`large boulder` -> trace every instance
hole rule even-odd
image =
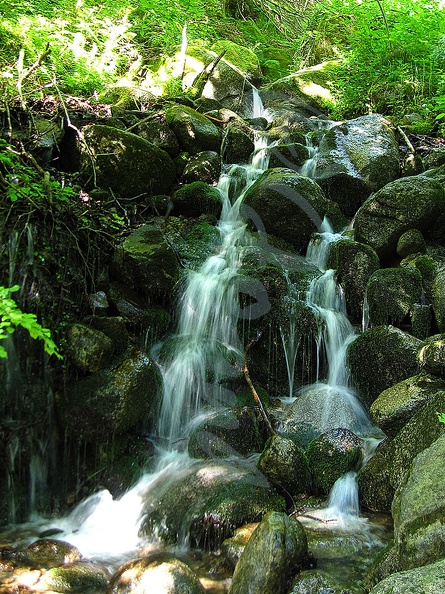
[[[445,333],[445,270],[440,270],[434,279],[432,286],[432,304],[435,320],[440,333]]]
[[[106,594],[144,594],[148,592],[159,594],[205,594],[205,590],[197,577],[189,567],[182,561],[170,554],[161,552],[152,554],[146,557],[132,560],[121,566],[111,579]]]
[[[96,372],[102,369],[108,365],[111,357],[114,353],[114,348],[113,341],[103,332],[81,323],[74,323],[69,326],[66,333],[67,352],[70,360],[77,368],[83,371]]]
[[[298,251],[305,249],[313,231],[319,229],[330,204],[317,184],[312,180],[300,175],[291,169],[283,168],[276,168],[265,171],[260,177],[247,191],[245,195],[244,203],[253,209],[261,220],[266,232],[274,235],[286,241]]]
[[[152,301],[171,301],[173,290],[179,276],[179,268],[176,255],[158,227],[154,225],[143,225],[131,233],[116,250],[113,259],[113,272],[118,281]]]
[[[169,107],[166,111],[166,120],[170,127],[175,133],[178,139],[181,149],[194,155],[202,151],[214,151],[219,153],[221,142],[221,135],[220,131],[210,119],[191,108],[180,104],[176,104]]]
[[[369,594],[442,594],[444,590],[445,580],[445,559],[420,567],[409,570],[394,573],[374,586]]]
[[[88,186],[97,186],[105,189],[109,188],[120,196],[127,198],[150,195],[168,193],[174,184],[176,177],[175,165],[168,153],[152,143],[134,134],[113,127],[101,125],[91,125],[85,127],[82,132],[81,157],[83,178]]]
[[[207,182],[208,184],[216,183],[220,175],[221,169],[221,162],[218,153],[214,151],[203,151],[191,156],[187,162],[182,173],[182,182],[187,183],[191,183],[197,181]]]
[[[378,326],[360,334],[348,348],[347,353],[347,364],[350,370],[353,382],[363,400],[370,406],[382,391],[407,378],[417,374],[420,370],[417,354],[418,349],[421,344],[420,340],[392,326]]]
[[[235,568],[230,594],[263,594],[267,593],[286,594],[292,578],[304,565],[307,561],[307,539],[304,528],[297,520],[282,513],[272,512],[265,516],[263,520],[253,533],[242,554]]]
[[[331,244],[327,267],[332,268],[336,270],[337,281],[344,290],[347,309],[349,317],[352,322],[359,323],[362,321],[363,309],[367,284],[370,277],[375,271],[379,269],[379,260],[377,255],[373,249],[369,246],[358,242],[346,239],[343,239],[339,241]]]
[[[39,590],[49,592],[71,593],[80,592],[104,592],[107,587],[109,579],[109,575],[107,571],[99,567],[93,562],[80,561],[73,563],[65,562],[65,564],[59,567],[54,567],[43,573],[41,579],[38,583]]]
[[[284,501],[274,490],[263,475],[245,460],[221,460],[194,461],[175,472],[174,476],[151,489],[144,497],[143,522],[141,528],[142,533],[155,533],[163,541],[169,543],[183,543],[187,541],[200,546],[204,545],[211,550],[217,549],[225,538],[232,536],[235,529],[247,523],[261,520],[267,512],[275,510],[282,511],[285,505]]]
[[[399,383],[394,385],[383,391],[371,405],[370,410],[371,417],[374,421],[384,432],[388,437],[394,437],[406,424],[419,408],[423,406],[436,392],[445,389],[445,381],[427,373],[422,373],[406,379]]]
[[[430,373],[445,379],[445,335],[443,334],[432,336],[426,339],[419,352],[419,360],[423,369]]]
[[[133,347],[116,359],[106,368],[84,379],[73,382],[67,386],[63,396],[59,401],[59,412],[67,434],[86,441],[104,443],[114,435],[122,434],[147,419],[154,416],[157,411],[160,376],[158,369],[146,354]]]
[[[346,121],[330,128],[321,140],[316,161],[316,166],[313,176],[325,192],[328,198],[338,203],[344,214],[351,218],[371,192],[375,192],[399,176],[399,154],[397,141],[388,121],[379,115],[369,115]]]
[[[392,513],[394,520],[394,539],[401,570],[411,569],[445,558],[445,522],[444,518],[445,500],[445,466],[443,462],[445,454],[445,435],[442,434],[430,447],[419,453],[413,461],[410,471],[406,479],[398,488],[392,506]]]
[[[371,326],[377,326],[389,324],[399,326],[403,323],[407,324],[409,314],[413,311],[415,304],[420,304],[422,296],[422,277],[420,272],[414,267],[387,268],[376,270],[369,279],[366,288],[366,294],[369,310],[369,322]]]
[[[419,175],[399,179],[392,181],[372,195],[358,210],[354,223],[356,240],[371,245],[375,250],[380,258],[384,260],[396,256],[397,246],[400,236],[406,231],[413,228],[426,232],[433,230],[437,222],[439,216],[445,208],[445,188],[436,180]]]
[[[358,473],[359,492],[362,505],[367,508],[374,511],[390,512],[393,498],[396,490],[405,480],[410,468],[411,463],[418,454],[427,448],[439,437],[443,434],[443,425],[437,421],[437,411],[445,411],[445,391],[439,391],[434,394],[411,418],[392,440],[386,440],[379,446],[374,455]]]
[[[194,181],[183,186],[176,190],[172,196],[173,210],[173,215],[184,215],[190,217],[198,217],[204,213],[208,214],[212,214],[218,217],[221,212],[222,204],[221,195],[218,189],[203,181]]]

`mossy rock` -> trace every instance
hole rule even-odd
[[[274,235],[290,243],[297,252],[306,248],[312,232],[320,228],[323,219],[328,209],[329,203],[319,186],[312,180],[302,176],[290,169],[284,168],[276,168],[265,171],[259,178],[247,191],[243,202],[253,209],[261,220],[266,232]]]
[[[168,543],[184,543],[186,539],[198,546],[204,546],[212,550],[218,549],[222,541],[233,535],[235,529],[247,523],[260,521],[267,512],[274,510],[283,511],[285,507],[284,499],[278,495],[260,472],[252,468],[247,462],[239,460],[211,460],[192,463],[178,472],[172,480],[147,493],[144,498],[143,523],[140,530],[145,534],[151,534],[154,530],[161,540]]]
[[[304,162],[309,158],[309,150],[304,144],[298,143],[292,143],[290,144],[277,144],[271,149],[270,154],[269,168],[284,167],[298,171],[299,171]]]
[[[221,212],[222,204],[222,198],[219,190],[203,181],[194,181],[183,186],[174,192],[172,197],[173,207],[173,216],[184,215],[190,217],[198,217],[203,214],[210,214],[219,217]]]
[[[48,538],[42,538],[30,544],[26,549],[26,556],[34,566],[47,568],[54,567],[58,567],[66,563],[72,563],[81,559],[81,554],[77,548],[65,541]]]
[[[440,333],[445,333],[445,270],[441,270],[436,276],[433,282],[432,289],[432,304],[435,320]]]
[[[221,161],[217,152],[213,151],[203,151],[191,156],[183,169],[181,181],[187,184],[198,181],[207,182],[209,185],[217,182],[220,176],[221,170]]]
[[[406,321],[415,304],[420,304],[422,293],[422,280],[421,273],[414,267],[399,268],[377,269],[369,279],[366,288],[366,293],[369,309],[369,321],[372,327],[390,324],[399,326]]]
[[[445,334],[441,334],[432,336],[426,339],[419,351],[419,360],[424,370],[442,378],[445,378]]]
[[[410,229],[400,235],[397,245],[397,253],[400,257],[405,258],[411,254],[422,253],[426,253],[426,243],[423,234],[419,230],[415,229]]]
[[[380,445],[371,459],[358,473],[358,479],[360,498],[363,506],[373,511],[390,512],[393,498],[397,488],[401,485],[406,478],[413,460],[421,452],[427,448],[439,437],[443,434],[443,425],[437,421],[437,411],[445,411],[445,391],[439,391],[434,394],[412,417],[403,427],[392,440],[386,440]]]
[[[263,443],[260,433],[260,428],[257,417],[252,409],[245,408],[241,409],[231,409],[214,413],[208,417],[193,430],[189,438],[188,451],[191,457],[198,458],[207,458],[239,456],[247,456],[261,450]]]
[[[372,246],[383,261],[396,256],[398,240],[402,234],[410,229],[415,228],[425,233],[431,233],[437,225],[438,219],[445,207],[445,189],[437,180],[420,175],[395,180],[387,184],[370,197],[358,210],[355,220],[355,239]]]
[[[315,492],[322,493],[327,495],[338,478],[356,467],[361,457],[361,440],[353,433],[347,429],[338,428],[332,429],[321,435],[310,443],[306,454],[313,481]]]
[[[106,367],[109,363],[111,358],[114,353],[114,346],[112,340],[105,334],[101,331],[90,327],[81,323],[76,323],[69,326],[66,333],[67,351],[69,357],[72,363],[79,369],[83,371],[96,372]]]
[[[92,125],[84,128],[82,133],[83,141],[81,158],[82,164],[82,176],[90,186],[96,186],[110,188],[121,197],[131,198],[148,194],[155,195],[169,192],[176,178],[176,172],[174,164],[168,153],[146,140],[134,134],[103,125]]]
[[[235,163],[248,163],[250,156],[253,152],[254,148],[254,144],[251,136],[241,129],[239,125],[229,123],[227,127],[223,142],[222,153],[223,161],[230,164]]]
[[[390,387],[382,392],[372,404],[370,408],[370,413],[374,421],[384,432],[387,436],[392,438],[397,434],[416,412],[421,407],[438,391],[445,389],[445,382],[439,378],[424,372],[415,376],[406,379],[401,382]]]
[[[100,568],[95,563],[80,562],[67,564],[60,567],[50,569],[43,575],[43,583],[48,591],[66,593],[83,593],[103,591],[108,587],[109,577],[106,571]]]
[[[224,60],[242,72],[246,74],[247,79],[253,82],[258,81],[261,77],[261,70],[258,58],[254,51],[244,46],[240,45],[228,40],[219,40],[211,46],[211,50],[220,56],[224,51]]]
[[[231,594],[263,594],[267,592],[273,592],[277,594],[287,594],[290,579],[307,563],[307,539],[304,528],[297,520],[282,513],[270,512],[264,518],[254,532],[246,546],[234,571],[231,590]]]
[[[434,563],[429,564],[409,570],[396,572],[382,580],[370,590],[370,594],[415,594],[428,592],[428,594],[442,594],[445,580],[445,560],[441,560]]]
[[[347,349],[347,363],[351,372],[353,382],[363,400],[370,406],[380,393],[384,390],[416,374],[421,370],[417,357],[417,352],[421,342],[416,338],[392,326],[379,326],[361,333]]]
[[[369,279],[374,272],[379,269],[379,260],[377,254],[370,246],[345,238],[331,244],[327,267],[335,269],[337,281],[342,287],[344,291],[348,314],[353,324],[362,322],[363,308],[366,292],[366,287]]]
[[[177,217],[172,216],[167,220],[165,228],[165,233],[178,256],[178,258],[186,271],[190,269],[194,270],[198,270],[208,257],[214,254],[221,242],[220,232],[213,222],[214,218],[213,215],[209,216],[204,215],[196,219],[181,216]]]
[[[294,496],[300,493],[306,493],[310,491],[311,485],[311,480],[307,458],[302,450],[290,439],[277,435],[273,435],[268,440],[258,461],[258,467],[263,474],[278,488],[282,488],[287,495]]]
[[[133,592],[168,592],[182,594],[205,594],[204,588],[197,577],[187,564],[170,554],[165,552],[151,553],[145,557],[131,560],[121,566],[113,576],[107,590],[107,594],[129,594]]]
[[[221,141],[221,134],[219,130],[213,122],[195,110],[184,105],[175,104],[166,109],[166,120],[168,124],[175,133],[178,139],[181,150],[188,152],[192,155],[206,150],[215,151],[219,153]]]

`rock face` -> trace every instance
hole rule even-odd
[[[430,337],[424,341],[424,345],[419,352],[419,360],[423,369],[442,378],[445,378],[445,335],[441,334]]]
[[[363,204],[357,212],[354,225],[355,229],[355,239],[372,246],[380,258],[384,260],[396,255],[397,246],[400,236],[409,229],[414,228],[424,232],[428,232],[434,229],[438,219],[445,206],[445,191],[442,185],[436,180],[419,175],[410,177],[398,179],[388,184],[379,190]]]
[[[114,348],[113,341],[104,333],[99,330],[91,328],[85,324],[75,323],[68,328],[66,335],[67,345],[67,349],[70,358],[74,365],[83,371],[96,372],[104,368],[109,363],[110,359],[114,352]]]
[[[246,192],[244,203],[255,210],[260,218],[266,231],[288,242],[298,251],[306,247],[312,232],[319,228],[329,206],[329,202],[318,185],[310,179],[300,175],[291,169],[281,168],[267,170]]]
[[[122,197],[129,198],[141,195],[151,195],[167,193],[171,188],[176,178],[175,166],[168,153],[146,140],[134,134],[108,126],[98,125],[94,125],[83,128],[83,141],[81,155],[83,175],[88,181],[90,186],[98,186],[106,189],[110,188]]]
[[[392,326],[379,326],[361,334],[348,348],[347,355],[347,362],[351,372],[353,382],[363,399],[370,406],[382,391],[405,379],[414,375],[420,371],[417,355],[418,348],[421,344],[419,340]]]
[[[143,594],[150,592],[161,594],[205,594],[204,588],[192,570],[183,562],[173,556],[166,553],[157,553],[144,558],[132,560],[120,567],[111,580],[107,590],[107,594]]]
[[[230,594],[263,594],[267,593],[285,594],[288,590],[290,580],[306,561],[307,553],[307,539],[303,526],[296,520],[282,513],[272,512],[266,515],[249,540],[235,568]]]
[[[159,485],[159,490],[153,489],[146,495],[144,503],[144,520],[141,530],[145,533],[150,533],[154,530],[163,541],[170,543],[181,543],[190,538],[190,542],[212,549],[218,548],[222,541],[233,534],[234,529],[250,522],[259,521],[268,511],[284,509],[284,501],[273,489],[262,474],[244,461],[213,460],[196,462],[186,468],[176,472],[175,476]]]
[[[440,270],[435,278],[432,287],[432,304],[434,315],[438,328],[441,333],[445,332],[445,270]]]

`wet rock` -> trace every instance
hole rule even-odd
[[[379,269],[379,260],[377,255],[373,249],[369,246],[358,242],[346,239],[343,239],[339,241],[331,244],[329,258],[327,264],[327,268],[332,268],[336,270],[337,282],[341,285],[344,290],[348,314],[352,322],[358,323],[362,322],[363,306],[366,292],[366,288],[369,278],[375,271]]]
[[[399,239],[403,233],[414,227],[425,233],[429,233],[436,226],[438,218],[445,206],[445,191],[443,187],[437,180],[418,175],[399,179],[391,182],[379,190],[363,204],[357,212],[354,225],[356,240],[370,245],[374,248],[380,258],[384,260],[395,256]]]
[[[277,594],[284,594],[288,592],[289,582],[295,574],[307,562],[307,540],[304,528],[298,521],[282,513],[272,512],[266,515],[253,534],[246,546],[237,564],[234,572],[230,594],[263,594],[267,592],[273,592]]]
[[[353,433],[347,429],[337,428],[328,431],[320,436],[310,443],[307,452],[307,457],[313,480],[313,484],[316,491],[327,495],[338,478],[356,467],[361,457],[361,440]]]
[[[222,206],[221,194],[218,189],[203,181],[195,181],[183,186],[174,192],[172,199],[174,209],[173,212],[174,215],[184,215],[190,217],[198,217],[204,213],[214,215],[219,218]]]
[[[129,343],[129,334],[124,319],[119,316],[101,317],[103,316],[92,316],[83,320],[93,328],[102,332],[112,340],[114,354],[119,355],[125,351]]]
[[[390,512],[395,491],[405,480],[411,464],[416,456],[431,445],[435,440],[443,434],[443,425],[437,421],[437,411],[445,410],[445,391],[439,391],[434,394],[412,417],[393,439],[384,441],[377,449],[373,457],[358,473],[359,492],[362,505],[374,511]]]
[[[134,134],[108,126],[98,125],[91,125],[83,128],[82,159],[82,174],[87,184],[111,189],[121,196],[128,198],[148,194],[152,195],[166,193],[171,189],[176,177],[175,167],[170,155],[153,144]]]
[[[302,450],[290,439],[277,435],[272,435],[268,440],[258,462],[258,468],[273,484],[282,489],[291,496],[309,491],[311,487],[311,480],[307,458]]]
[[[258,524],[259,523],[251,523],[236,529],[233,536],[223,541],[221,548],[221,552],[233,568],[235,567],[240,557]]]
[[[445,379],[445,334],[441,334],[430,337],[426,339],[424,344],[419,351],[419,360],[423,369],[430,373]]]
[[[445,579],[445,560],[441,560],[431,564],[405,571],[394,573],[373,587],[369,594],[415,594],[419,593],[438,594],[443,594]]]
[[[221,134],[219,130],[211,120],[193,109],[184,105],[177,104],[170,107],[166,110],[166,121],[177,136],[181,150],[186,151],[193,155],[206,150],[219,152],[221,141]]]
[[[178,262],[175,254],[163,235],[160,229],[153,225],[143,225],[131,233],[116,250],[113,259],[113,271],[117,280],[147,298],[159,302],[171,301],[173,288],[178,280],[179,274]]]
[[[445,331],[445,270],[440,270],[434,280],[432,287],[432,304],[434,315],[439,331],[439,332],[444,333]]]
[[[423,235],[419,230],[415,229],[409,229],[400,236],[396,246],[397,253],[400,257],[405,258],[411,254],[422,253],[426,253],[426,244]]]
[[[345,388],[337,387],[332,387],[319,383],[302,389],[298,395],[296,401],[285,410],[285,417],[280,426],[280,431],[293,439],[300,445],[306,449],[310,442],[329,430],[333,430],[339,427],[348,427],[356,434],[361,436],[368,435],[373,432],[373,428],[362,405],[354,393]]]
[[[405,333],[399,329],[392,326],[379,326],[360,334],[347,350],[347,363],[351,372],[352,380],[360,395],[369,406],[378,396],[384,390],[416,374],[421,370],[417,357],[417,352],[421,342],[414,337]]]
[[[201,151],[195,155],[191,156],[186,164],[182,174],[182,181],[188,184],[199,181],[209,183],[209,184],[216,183],[220,175],[221,169],[221,163],[219,155],[214,151]]]
[[[61,400],[59,408],[68,434],[93,441],[104,442],[113,434],[120,434],[139,424],[157,411],[157,399],[160,382],[159,370],[146,354],[134,348],[130,348],[124,355],[112,362],[110,366],[87,378],[70,384]]]
[[[445,467],[443,463],[445,452],[445,435],[442,434],[431,446],[416,456],[405,481],[401,484],[396,492],[392,506],[392,513],[394,520],[394,538],[401,570],[410,569],[424,565],[442,559],[445,555],[445,527],[443,521],[443,512],[445,505]]]
[[[233,123],[228,124],[224,138],[222,152],[223,161],[226,163],[247,163],[254,149],[254,144],[252,138],[243,130],[239,124]]]
[[[94,315],[102,316],[106,316],[109,306],[108,300],[104,291],[98,291],[95,293],[91,294],[88,296],[90,307]]]
[[[139,136],[149,141],[159,148],[167,152],[173,160],[179,153],[179,143],[174,133],[165,122],[153,121],[141,121],[136,129],[138,136]]]
[[[269,168],[285,167],[300,172],[301,167],[309,157],[309,151],[306,145],[299,143],[294,143],[290,144],[277,144],[271,149],[270,154]]]
[[[432,318],[432,309],[430,305],[418,304],[414,304],[412,309],[411,316],[411,331],[413,335],[421,340],[425,339],[429,336],[431,332]]]
[[[213,216],[203,215],[196,220],[186,218],[182,216],[177,217],[171,216],[169,217],[165,227],[165,232],[168,239],[177,254],[182,266],[186,269],[198,270],[208,257],[215,254],[220,243],[221,237],[219,230],[214,224],[205,219],[213,218]],[[208,209],[216,208],[220,208],[221,203],[216,204],[212,202],[212,198],[217,199],[216,190],[205,184],[205,188],[201,188],[204,192],[204,197],[207,193],[209,198]],[[195,198],[192,193],[187,192],[187,197],[192,200]],[[215,190],[215,194],[206,191],[208,190]],[[190,188],[196,184],[190,184],[191,185],[184,188]],[[198,197],[200,190],[198,186],[197,191]]]
[[[181,593],[194,594],[204,594],[205,590],[197,577],[187,565],[172,555],[165,553],[156,553],[144,558],[132,560],[120,567],[111,580],[106,594],[144,594],[149,591],[158,594],[177,594]]]
[[[66,593],[72,593],[85,594],[91,592],[103,592],[107,586],[109,581],[109,577],[107,573],[96,565],[92,563],[69,563],[57,568],[53,568],[46,572],[39,583],[39,585],[44,587],[48,591]]]
[[[282,168],[275,168],[264,172],[256,182],[247,190],[244,201],[246,205],[254,209],[255,213],[261,220],[266,232],[274,235],[286,241],[294,247],[297,251],[305,249],[312,233],[319,228],[329,206],[329,202],[318,185],[312,180],[298,174],[290,169]]]
[[[35,541],[26,548],[26,555],[33,564],[39,567],[57,567],[69,562],[80,561],[81,555],[78,549],[67,542],[46,538]]]
[[[377,326],[391,324],[399,326],[404,322],[416,303],[419,304],[422,297],[422,280],[421,273],[413,267],[400,268],[386,268],[375,271],[369,279],[366,289],[366,293],[369,310],[369,322],[371,326]]]
[[[411,377],[383,391],[372,404],[370,408],[370,413],[374,421],[384,432],[387,436],[392,438],[397,434],[416,412],[421,407],[438,391],[445,389],[445,382],[438,378],[425,372],[421,374]]]
[[[288,594],[348,594],[351,592],[345,589],[327,572],[320,570],[304,570],[298,574],[293,583],[292,589]]]
[[[197,461],[180,470],[156,489],[151,489],[144,499],[144,519],[141,531],[148,534],[154,530],[163,541],[170,543],[182,543],[189,538],[191,543],[211,549],[219,548],[221,542],[232,535],[235,529],[247,523],[259,521],[270,510],[284,510],[284,501],[269,484],[263,475],[243,460]]]
[[[253,453],[261,451],[263,443],[260,432],[259,422],[253,409],[245,408],[241,409],[231,409],[214,413],[209,416],[193,430],[189,438],[188,449],[190,455],[195,458],[206,458],[238,456],[247,456]]]
[[[85,324],[75,323],[70,326],[66,332],[67,350],[70,359],[75,366],[84,371],[96,372],[102,369],[109,363],[110,359],[114,352],[114,348],[112,340],[101,331],[87,326]]]

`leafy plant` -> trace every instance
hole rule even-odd
[[[441,422],[441,423],[445,424],[445,413],[442,412],[442,413],[437,412],[436,414],[437,414],[439,422]]]
[[[0,285],[0,340],[6,339],[9,335],[13,333],[17,327],[21,327],[28,331],[29,335],[34,339],[39,339],[43,341],[45,351],[50,355],[54,355],[60,359],[61,358],[56,345],[52,339],[50,330],[42,327],[38,322],[35,314],[25,313],[20,309],[15,301],[9,296],[20,289],[18,284],[8,288]],[[6,350],[0,343],[0,358],[7,358],[8,355]]]

